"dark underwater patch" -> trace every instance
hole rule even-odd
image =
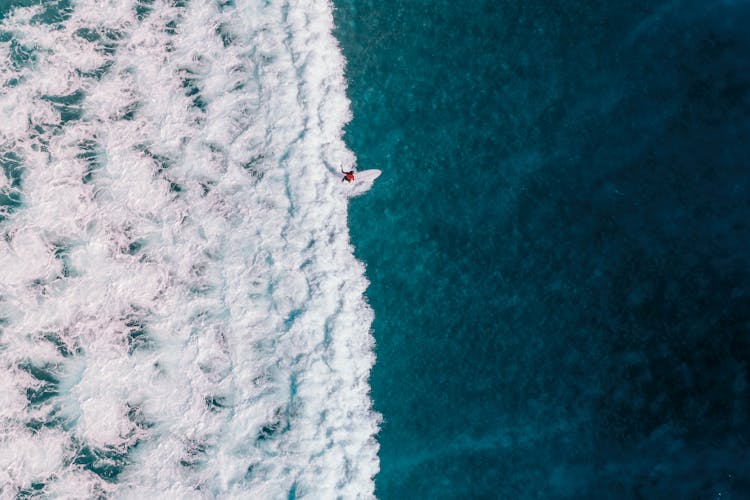
[[[26,488],[19,489],[16,495],[17,500],[27,500],[35,498],[44,498],[45,494],[44,489],[46,485],[44,482],[32,482],[30,486]]]
[[[184,448],[183,458],[179,462],[183,467],[190,468],[197,467],[206,460],[206,453],[207,447],[206,443],[196,440],[188,440]]]
[[[72,265],[70,259],[70,255],[71,247],[67,242],[60,241],[53,243],[53,253],[56,259],[62,262],[62,269],[61,271],[62,277],[67,277],[71,276],[72,269]]]
[[[153,9],[153,0],[140,0],[136,3],[135,8],[136,18],[140,21],[142,21],[150,14]]]
[[[10,181],[10,189],[5,189],[0,192],[0,207],[3,207],[4,213],[11,214],[21,207],[23,203],[21,194],[22,180],[24,171],[21,159],[18,155],[11,151],[4,152],[0,158],[0,165],[6,178]],[[0,213],[0,223],[6,217]]]
[[[199,82],[200,80],[196,77],[188,76],[182,78],[181,84],[186,96],[191,98],[192,105],[202,112],[205,112],[207,104],[201,95],[200,91]],[[188,70],[185,70],[186,74],[190,75],[193,73]]]
[[[153,348],[154,344],[153,338],[149,335],[144,321],[137,318],[131,318],[126,321],[125,326],[127,330],[127,334],[126,336],[128,347],[128,354],[133,355],[135,352],[143,350],[149,350]]]
[[[204,399],[207,408],[213,413],[217,413],[227,408],[228,404],[225,397],[221,396],[217,396],[206,396]]]
[[[272,440],[285,433],[291,428],[291,423],[287,418],[283,416],[283,412],[280,408],[275,413],[274,418],[260,428],[256,435],[256,441],[262,442]]]
[[[48,95],[42,97],[43,99],[53,103],[54,107],[60,112],[61,119],[63,123],[80,119],[82,112],[82,104],[84,97],[84,93],[79,90],[70,94],[58,96]]]
[[[155,175],[159,176],[174,165],[174,160],[166,156],[158,154],[153,152],[151,146],[145,144],[141,144],[136,148],[148,157],[153,160],[156,168],[155,171]]]
[[[73,9],[69,0],[52,0],[44,3],[42,12],[32,17],[31,22],[35,24],[54,24],[63,22],[70,18]]]
[[[10,50],[11,66],[15,71],[19,71],[23,68],[32,64],[35,60],[34,50],[30,47],[27,47],[19,43],[15,38],[10,41]]]
[[[58,367],[52,364],[36,365],[29,361],[19,363],[18,368],[26,372],[33,377],[36,381],[34,385],[26,388],[25,395],[31,406],[38,406],[59,394],[59,379],[56,375]]]
[[[220,24],[216,29],[216,34],[220,37],[225,48],[230,46],[234,41],[235,35],[232,34],[228,27],[224,24]]]
[[[72,461],[73,464],[81,466],[85,470],[90,471],[102,479],[108,482],[115,482],[124,469],[128,464],[128,453],[115,447],[95,448],[83,444],[76,453]]]
[[[93,139],[88,139],[83,141],[78,145],[81,152],[75,156],[77,158],[83,160],[86,166],[86,173],[83,175],[82,180],[84,184],[91,183],[94,179],[97,172],[103,168],[103,152],[100,145]]]
[[[55,332],[47,332],[42,334],[42,339],[47,341],[54,345],[56,350],[60,354],[64,357],[71,357],[74,353],[78,355],[78,350],[72,352],[68,345],[63,339],[61,335]]]

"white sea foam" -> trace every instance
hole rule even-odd
[[[336,172],[355,161],[340,137],[349,113],[340,52],[332,35],[332,6],[328,0],[165,1],[77,0],[69,5],[16,7],[2,20],[0,50],[0,201],[0,497],[43,493],[51,497],[186,498],[372,497],[377,469],[376,416],[369,397],[368,376],[374,359],[363,265],[354,259],[346,224],[347,203]]]

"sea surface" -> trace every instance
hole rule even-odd
[[[23,0],[0,5],[0,498],[544,498],[746,498],[750,496],[750,161],[750,5],[745,1],[610,2],[365,0]],[[338,171],[351,166],[384,170],[371,192],[350,200]]]
[[[353,116],[344,136],[362,169],[379,168],[385,171],[370,193],[351,202],[349,221],[356,256],[366,261],[377,359],[370,378],[375,409],[382,414],[376,494],[381,498],[663,498],[740,499],[750,497],[750,45],[750,3],[743,1],[558,1],[335,0],[336,35],[347,61],[346,75]]]
[[[347,225],[348,196],[338,170],[356,162],[342,140],[343,126],[351,117],[343,75],[344,61],[333,36],[332,6],[328,1],[194,0],[61,0],[0,2],[0,498],[166,498],[371,498],[378,465],[376,434],[379,417],[372,409],[368,379],[373,362],[372,313],[363,294],[367,284],[363,264],[354,258]]]

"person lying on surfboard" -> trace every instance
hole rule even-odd
[[[354,170],[349,171],[345,172],[341,166],[341,171],[344,175],[343,179],[342,177],[342,182],[346,181],[351,183],[354,179]]]
[[[341,171],[344,175],[343,179],[342,177],[342,183],[343,181],[352,182],[354,179],[354,170],[346,171],[345,172],[341,166]]]

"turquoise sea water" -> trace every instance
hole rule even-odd
[[[347,75],[354,119],[345,135],[361,167],[385,171],[370,193],[351,202],[349,223],[357,254],[367,265],[378,360],[370,379],[376,408],[383,416],[375,494],[382,498],[747,498],[750,494],[748,363],[750,352],[750,179],[746,145],[750,143],[750,6],[745,2],[558,2],[337,0],[337,36],[349,61]],[[123,495],[320,497],[368,495],[375,469],[374,416],[368,411],[369,311],[359,302],[365,282],[349,251],[336,163],[351,158],[341,143],[330,144],[346,112],[337,75],[339,62],[325,35],[328,18],[323,4],[272,2],[37,2],[0,2],[2,20],[20,6],[37,6],[2,29],[0,228],[0,495],[91,498]]]
[[[383,413],[376,495],[385,498],[746,498],[750,493],[748,358],[750,354],[750,165],[747,154],[750,135],[750,6],[745,2],[562,2],[337,0],[336,35],[348,60],[347,75],[354,119],[345,136],[362,169],[380,168],[385,172],[370,194],[351,203],[350,226],[357,253],[367,264],[378,359],[371,380],[376,409]]]

